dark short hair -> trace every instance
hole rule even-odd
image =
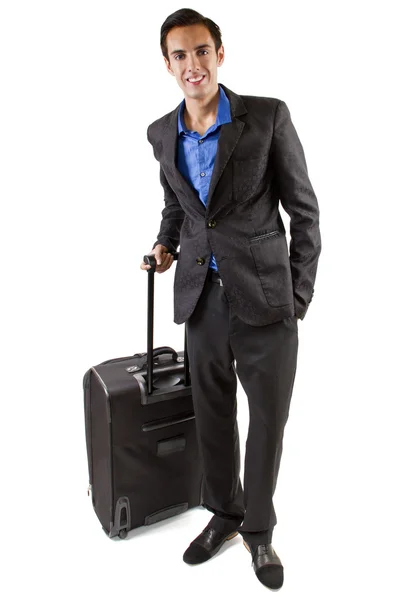
[[[160,45],[163,56],[169,61],[166,39],[169,32],[173,27],[186,26],[197,24],[202,24],[208,29],[215,43],[216,53],[222,45],[221,32],[219,27],[215,22],[192,9],[188,8],[184,8],[176,11],[167,17],[161,27],[160,38]]]

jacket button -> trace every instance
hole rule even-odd
[[[203,265],[205,263],[205,259],[201,257],[197,257],[196,260],[197,264],[199,265]]]
[[[209,221],[208,224],[208,228],[215,228],[216,224],[217,224],[215,220],[213,220],[213,219]]]

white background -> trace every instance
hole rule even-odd
[[[163,201],[158,166],[146,137],[147,124],[174,109],[183,97],[175,79],[167,73],[159,46],[159,30],[166,16],[183,6],[170,2],[2,0],[0,13],[1,277],[2,488],[1,499],[2,584],[6,598],[154,598],[261,598],[271,593],[257,581],[240,535],[225,545],[215,559],[193,568],[182,562],[182,553],[212,516],[201,507],[148,528],[133,530],[125,541],[109,540],[102,530],[86,492],[88,479],[84,423],[82,377],[89,367],[105,360],[146,350],[147,275],[138,266],[158,234]],[[397,28],[394,16],[395,2],[247,2],[199,2],[189,5],[220,25],[226,55],[218,80],[237,93],[276,97],[286,102],[305,151],[310,178],[320,203],[322,246],[314,297],[304,321],[300,321],[298,366],[275,501],[278,521],[272,541],[285,566],[285,584],[279,593],[282,598],[332,599],[367,596],[389,599],[399,598],[398,436],[399,304],[398,284],[399,154],[399,117]],[[172,287],[175,265],[165,274],[156,276],[155,346],[169,345],[183,350],[183,325],[174,325]],[[247,399],[239,383],[238,398],[243,463],[248,421]],[[280,209],[288,232],[288,215]]]

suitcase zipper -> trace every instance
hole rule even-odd
[[[106,409],[108,425],[110,445],[109,451],[110,465],[110,484],[111,500],[110,511],[111,519],[115,518],[113,514],[115,505],[114,502],[115,501],[114,494],[114,475],[113,454],[112,450],[113,446],[113,437],[111,423],[111,409],[110,396],[106,385],[94,366],[91,369],[93,373],[94,373],[103,389],[106,396]],[[89,483],[88,495],[92,489],[92,485],[93,484]],[[112,527],[110,523],[110,532]],[[92,494],[92,502],[93,500],[93,492]]]
[[[88,462],[89,480],[88,496],[90,495],[89,491],[90,491],[92,487],[91,483],[93,480],[93,467],[92,444],[92,429],[91,416],[90,393],[90,376],[91,368],[85,374],[83,383],[84,387],[84,399],[85,421],[87,424],[86,442]]]

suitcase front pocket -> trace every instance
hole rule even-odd
[[[148,422],[142,425],[142,431],[146,432],[155,430],[186,422],[194,419],[195,415],[193,411],[185,413],[178,414],[180,415],[166,417]]]
[[[142,431],[149,432],[189,422],[196,418],[193,410],[173,416],[170,416],[148,422],[142,425]],[[157,456],[163,456],[185,450],[186,444],[186,439],[185,435],[180,433],[180,434],[169,438],[165,438],[157,441]]]

